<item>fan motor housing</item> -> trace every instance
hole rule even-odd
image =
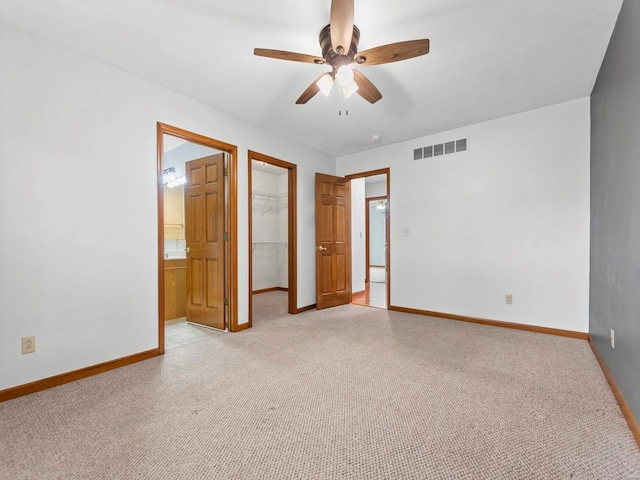
[[[340,66],[349,64],[354,62],[354,58],[357,52],[357,47],[359,42],[360,32],[357,26],[353,25],[353,33],[349,50],[346,54],[340,55],[333,50],[331,42],[331,34],[330,25],[328,25],[321,30],[319,37],[319,41],[322,51],[322,56],[327,61],[325,62],[333,67],[333,74],[338,70]]]

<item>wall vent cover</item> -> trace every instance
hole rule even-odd
[[[453,141],[451,141],[444,144],[445,148],[445,154],[451,154],[455,152],[455,142]]]
[[[464,138],[462,139],[449,141],[416,149],[413,152],[413,160],[419,160],[445,155],[468,151],[468,138]]]

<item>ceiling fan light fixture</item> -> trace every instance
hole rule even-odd
[[[343,88],[342,86],[345,98],[348,98],[358,91],[359,87],[355,81],[352,81],[348,86],[344,87]]]
[[[316,83],[317,85],[324,94],[328,96],[331,91],[334,81],[330,74],[326,72]]]
[[[353,83],[354,77],[354,73],[349,65],[343,65],[339,67],[336,75],[336,79],[339,85],[343,87],[346,87]]]
[[[430,47],[430,39],[422,39],[398,42],[379,46],[358,52],[360,30],[354,23],[354,0],[330,0],[331,4],[330,22],[320,32],[318,39],[322,53],[322,57],[280,50],[254,48],[254,55],[284,60],[330,66],[329,77],[323,75],[312,82],[296,101],[295,104],[305,104],[321,91],[327,95],[332,91],[333,83],[337,82],[347,98],[356,92],[365,100],[372,104],[382,99],[382,95],[372,82],[360,72],[350,67],[356,65],[369,66],[386,64],[414,58],[429,53]]]

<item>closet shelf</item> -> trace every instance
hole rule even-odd
[[[287,272],[289,246],[288,241],[276,241],[280,239],[288,240],[285,228],[287,224],[286,213],[288,206],[288,193],[274,193],[251,189],[252,227],[254,235],[251,245],[251,254],[253,261],[253,287],[260,285],[258,289],[271,287],[282,284],[282,274]]]
[[[254,251],[256,247],[263,247],[282,248],[287,248],[288,246],[288,242],[253,242],[252,245],[252,251]]]
[[[258,191],[252,191],[252,203],[257,206],[262,208],[261,215],[263,215],[269,211],[279,211],[286,208],[288,204],[287,197],[288,197],[287,193],[273,193]]]
[[[287,197],[287,193],[272,193],[255,190],[251,192],[253,197],[272,198],[285,198]]]

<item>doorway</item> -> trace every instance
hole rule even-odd
[[[366,217],[365,228],[366,236],[365,245],[366,243],[365,300],[367,305],[382,308],[387,308],[385,289],[386,291],[387,275],[386,262],[387,238],[386,234],[387,200],[386,196],[377,196],[375,197],[366,197],[365,202],[365,211]]]
[[[260,312],[262,318],[266,318],[271,312],[275,315],[287,312],[291,314],[297,313],[297,224],[296,216],[297,182],[297,168],[295,164],[249,150],[248,174],[249,268],[249,326],[253,326],[253,314]]]
[[[386,168],[347,176],[352,182],[352,232],[353,254],[352,263],[354,291],[352,298],[352,303],[366,306],[388,309],[390,302],[390,186],[390,169]]]
[[[209,335],[208,329],[189,327],[186,321],[220,330],[239,331],[237,323],[237,170],[236,162],[237,148],[232,145],[158,122],[157,127],[158,167],[158,258],[159,354],[164,353],[167,344],[175,345],[178,337],[166,339],[165,335],[174,332],[187,344],[197,340],[197,335]]]

